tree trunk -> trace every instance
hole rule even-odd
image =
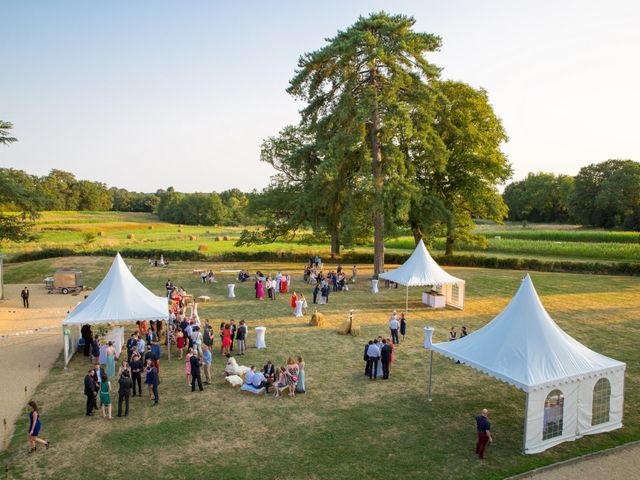
[[[331,234],[331,256],[332,260],[335,256],[339,256],[340,252],[339,228],[339,227],[340,226],[335,226]]]
[[[421,239],[422,240],[423,238],[423,233],[421,229],[419,227],[415,226],[412,229],[413,236],[414,236],[415,245],[417,246]]]
[[[447,223],[446,242],[445,255],[453,255],[453,249],[455,241],[455,226],[453,220],[449,219]]]
[[[372,172],[374,191],[373,214],[374,238],[374,277],[377,277],[380,273],[384,272],[384,231],[385,225],[383,192],[384,182],[382,164],[382,154],[379,141],[380,119],[380,115],[376,99],[373,112],[371,117],[370,134],[372,165]],[[376,68],[370,70],[371,83],[376,87]]]

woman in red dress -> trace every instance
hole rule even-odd
[[[180,352],[180,357],[182,360],[183,356],[183,353],[185,345],[184,333],[183,333],[181,329],[178,329],[176,336],[177,336],[176,345]]]
[[[282,275],[281,279],[281,283],[280,292],[283,293],[287,293],[287,277],[286,275]]]
[[[292,307],[295,311],[296,306],[297,296],[296,292],[293,292],[292,296],[291,297],[291,309]]]
[[[222,351],[223,355],[225,355],[229,353],[231,344],[231,333],[230,324],[226,323],[228,324],[225,324],[224,329],[222,333],[223,334],[222,347]]]

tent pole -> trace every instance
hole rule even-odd
[[[406,298],[405,313],[408,313],[408,283],[406,286]]]
[[[168,360],[172,359],[171,358],[170,347],[169,325],[169,323],[167,320],[166,329],[167,346],[167,350]]]
[[[525,404],[524,421],[523,435],[522,454],[524,455],[526,451],[527,431],[528,418],[529,396],[529,392],[526,392]]]
[[[433,350],[430,350],[430,356],[429,373],[428,394],[428,401],[431,402],[432,400],[432,374],[433,354]]]

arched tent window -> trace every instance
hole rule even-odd
[[[592,415],[592,426],[609,422],[611,387],[609,380],[605,378],[601,378],[596,383],[593,390]]]
[[[544,408],[543,440],[547,440],[562,435],[563,425],[563,415],[564,397],[561,391],[556,389],[550,392],[546,398]]]

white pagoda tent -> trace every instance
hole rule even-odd
[[[504,311],[481,329],[455,341],[434,344],[430,347],[436,352],[470,366],[526,392],[525,425],[523,444],[524,453],[538,453],[562,442],[577,439],[583,436],[622,428],[625,364],[593,351],[568,335],[555,323],[543,307],[528,273],[518,291]]]
[[[408,287],[425,287],[429,286],[444,296],[446,304],[456,308],[463,309],[464,303],[465,285],[465,281],[451,275],[442,269],[431,256],[427,250],[422,239],[421,239],[410,257],[398,268],[392,271],[379,274],[379,278],[397,283],[406,287],[407,308],[408,310]]]
[[[154,321],[167,319],[169,314],[167,298],[153,293],[137,280],[118,253],[105,277],[95,290],[71,312],[63,322],[65,345],[65,368],[76,350],[81,325],[134,323],[140,320]],[[116,327],[106,336],[114,341],[117,351],[121,349],[124,338],[124,327]]]

